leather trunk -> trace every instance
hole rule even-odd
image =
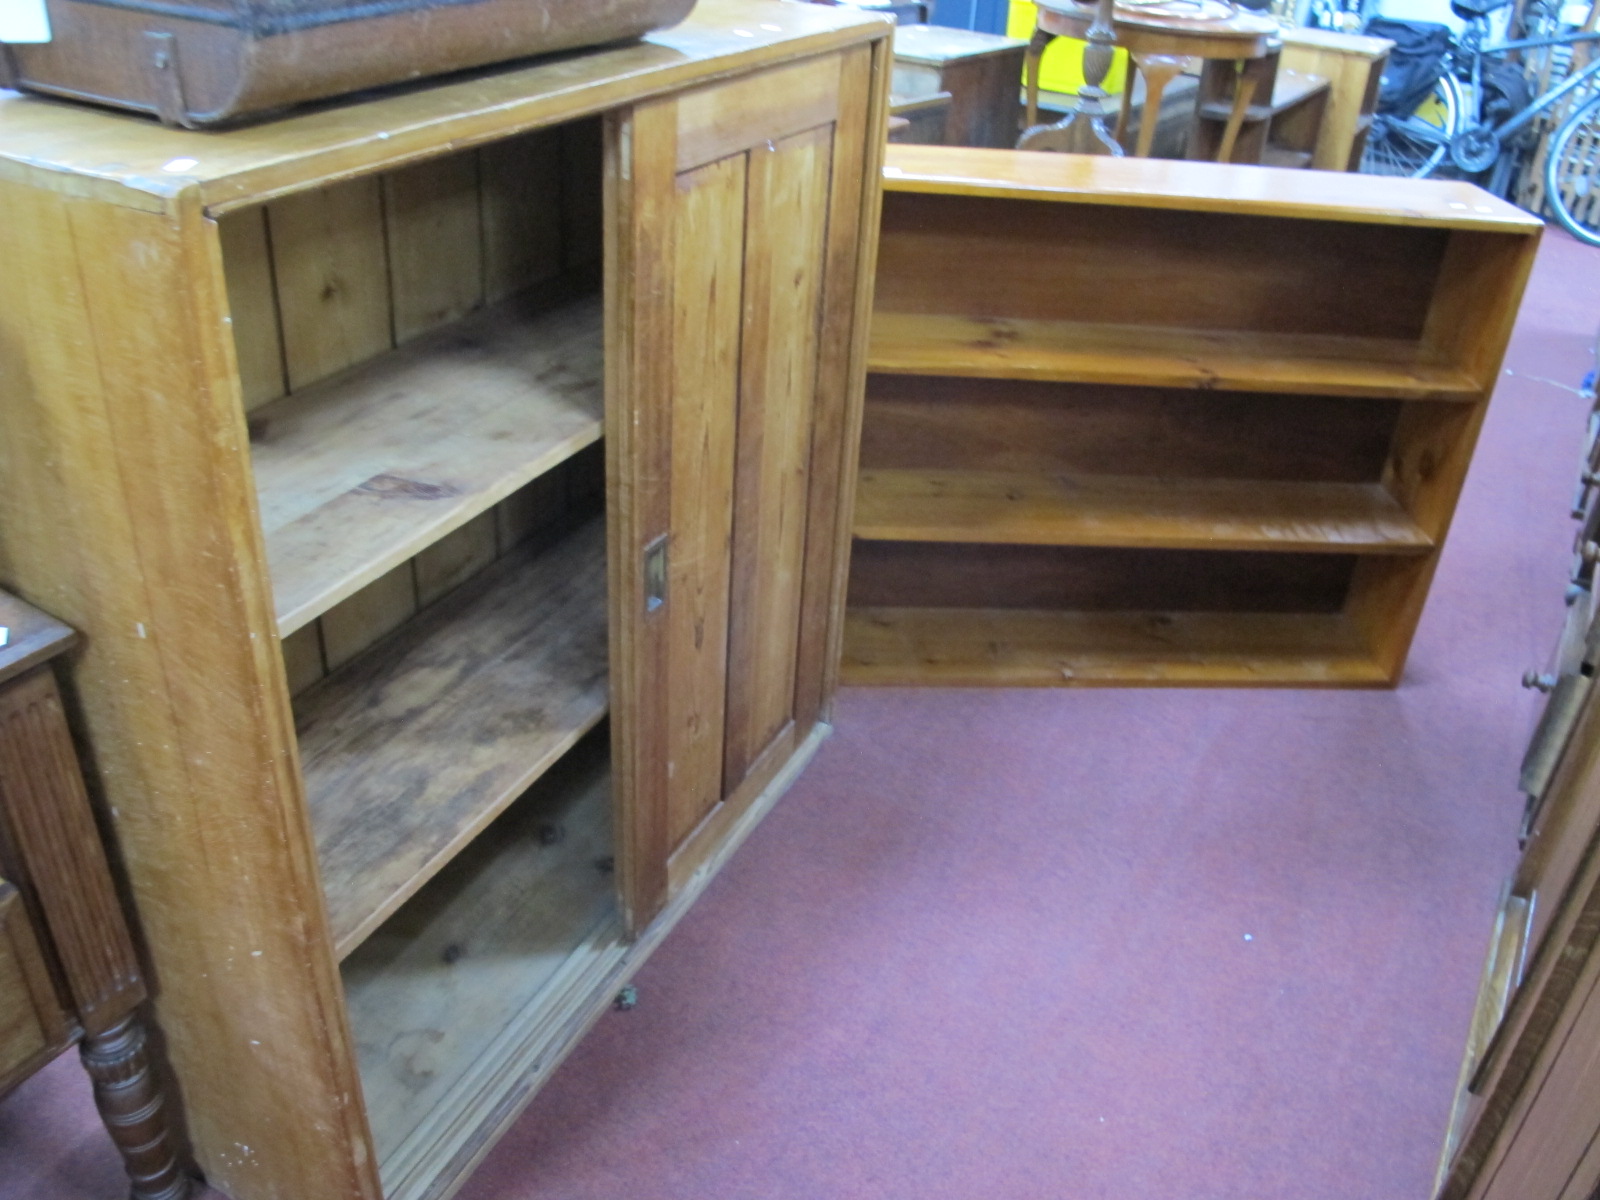
[[[684,19],[695,0],[46,0],[53,40],[40,44],[0,45],[0,84],[152,113],[170,124],[198,127],[227,123],[310,101],[507,60],[633,38]]]

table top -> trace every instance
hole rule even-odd
[[[970,59],[1027,49],[1027,41],[998,35],[935,25],[901,25],[896,28],[894,36],[894,57],[899,60],[938,65],[955,60]]]
[[[7,592],[0,591],[0,628],[5,631],[0,640],[0,684],[72,647],[78,636],[72,629]]]
[[[1123,0],[1115,6],[1113,20],[1117,44],[1136,53],[1174,53],[1206,58],[1262,58],[1283,30],[1277,21],[1261,15],[1237,10],[1219,0]],[[1095,8],[1068,0],[1039,0],[1039,27],[1047,32],[1082,38],[1095,17]]]

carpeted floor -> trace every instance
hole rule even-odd
[[[1550,232],[1404,683],[1396,692],[1008,691],[847,691],[820,757],[638,978],[639,1007],[607,1015],[467,1184],[462,1200],[1152,1200],[1424,1200],[1434,1168],[1497,891],[1514,858],[1515,770],[1535,709],[1517,678],[1546,659],[1557,628],[1571,525],[1565,516],[1587,406],[1575,394],[1600,314],[1600,253]],[[0,1103],[0,1199],[111,1200],[122,1188],[70,1056]]]

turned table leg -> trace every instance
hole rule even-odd
[[[131,1178],[133,1200],[182,1200],[190,1194],[190,1179],[181,1171],[173,1146],[161,1091],[152,1072],[143,1024],[137,1014],[130,1014],[101,1034],[86,1035],[81,1048],[81,1059],[92,1080],[97,1108]]]

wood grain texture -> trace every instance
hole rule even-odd
[[[41,912],[75,1009],[88,1033],[97,1034],[109,1029],[145,998],[145,988],[85,789],[52,669],[44,665],[0,688],[0,818],[5,824],[5,841],[16,853]]]
[[[413,561],[418,607],[426,607],[488,566],[497,556],[496,518],[494,512],[486,512],[421,551]]]
[[[736,154],[678,176],[673,292],[675,354],[671,426],[672,484],[667,603],[668,672],[673,682],[668,733],[671,791],[668,840],[675,850],[723,798],[724,735],[727,718],[730,582],[734,517],[735,443],[739,398],[748,155]]]
[[[726,83],[688,93],[679,100],[676,169],[681,172],[746,151],[762,143],[771,143],[823,126],[831,126],[838,116],[841,61],[838,55],[824,55],[733,83]]]
[[[833,135],[831,126],[754,147],[750,154],[742,355],[734,494],[733,547],[723,791],[738,788],[767,747],[794,719],[801,586],[803,580],[812,426],[817,384],[819,322]]]
[[[0,592],[0,626],[7,631],[0,645],[0,684],[5,682],[72,648],[77,643],[77,635],[72,629],[40,610],[5,592]]]
[[[0,99],[0,170],[18,174],[37,166],[84,194],[157,211],[179,190],[194,189],[207,209],[215,213],[277,197],[287,192],[382,170],[460,148],[597,113],[705,82],[889,37],[893,28],[882,16],[826,6],[801,7],[764,0],[701,0],[687,21],[634,42],[575,55],[552,56],[520,66],[403,90],[360,103],[333,105],[230,131],[225,135],[164,129],[147,120],[19,97]]]
[[[484,303],[484,236],[478,157],[471,153],[459,153],[387,173],[382,177],[384,216],[395,344],[402,344],[426,332],[458,320]]]
[[[888,44],[853,48],[842,54],[840,107],[835,127],[814,410],[805,563],[801,600],[795,693],[796,732],[806,737],[815,722],[827,719],[835,693],[842,638],[866,370],[866,350],[882,192],[878,185],[891,70]]]
[[[251,414],[252,460],[281,631],[292,631],[594,441],[600,436],[602,354],[597,305],[591,301],[559,306],[548,313],[514,299],[459,324],[424,337],[323,386],[296,394]]]
[[[857,541],[852,556],[851,603],[867,607],[930,607],[1211,612],[1341,612],[1353,573],[1364,560],[1348,554],[1086,547],[977,543]]]
[[[1048,198],[1061,203],[1271,217],[1285,216],[1389,225],[1419,225],[1437,228],[1500,229],[1536,236],[1541,224],[1520,209],[1472,185],[1454,181],[1381,179],[1358,175],[1269,173],[1259,170],[1241,172],[1226,164],[1135,158],[1017,154],[1002,150],[896,145],[887,153],[886,184],[893,192],[1014,199]]]
[[[1042,474],[1052,473],[1353,483],[1383,479],[1402,405],[1392,401],[1299,395],[1122,387],[965,378],[877,375],[870,378],[860,452],[864,469],[980,470]],[[1453,414],[1461,405],[1429,406]]]
[[[29,1076],[73,1041],[74,1030],[52,984],[50,971],[19,893],[10,883],[0,879],[0,1089],[9,1090],[12,1085]]]
[[[288,689],[291,696],[297,695],[326,674],[327,670],[323,656],[321,631],[318,623],[314,622],[281,639],[281,646]]]
[[[554,278],[562,271],[562,209],[561,130],[545,130],[488,144],[479,152],[481,189],[484,287],[485,299],[491,304],[531,285]]]
[[[392,324],[380,181],[369,178],[302,193],[273,202],[267,209],[289,390],[294,391],[375,356],[392,345]]]
[[[842,681],[861,685],[1014,686],[1108,685],[1177,686],[1383,686],[1388,676],[1370,659],[1354,629],[1338,614],[1189,613],[857,608],[849,613]]]
[[[406,562],[381,575],[326,612],[320,621],[324,661],[329,670],[336,670],[411,618],[418,609],[416,578],[413,563]]]
[[[598,525],[590,525],[545,554],[515,553],[430,610],[377,650],[302,695],[296,705],[301,759],[334,942],[340,955],[347,954],[603,716],[607,707],[602,542]]]
[[[243,402],[246,412],[283,395],[286,390],[284,351],[278,312],[273,264],[264,208],[257,207],[238,211],[218,220],[218,233],[227,267],[227,295]]]
[[[659,237],[674,204],[674,141],[636,138],[655,96],[887,37],[887,24],[849,12],[739,0],[706,0],[692,25],[657,42],[539,64],[508,89],[486,78],[341,106],[340,115],[286,132],[281,123],[200,139],[96,114],[87,124],[45,118],[49,163],[27,148],[39,104],[5,102],[0,124],[0,255],[27,273],[25,312],[0,315],[4,355],[0,575],[84,622],[89,641],[79,665],[89,728],[162,980],[160,1004],[197,1149],[211,1182],[242,1200],[377,1200],[379,1186],[302,784],[244,420],[237,347],[231,345],[220,234],[211,218],[348,182],[376,187],[375,174],[512,136],[544,123],[608,111],[605,217],[610,335],[618,412],[645,424],[619,433],[626,471],[610,470],[609,493],[660,499],[659,376],[671,358],[673,309],[663,298]],[[614,938],[551,1007],[536,1007],[464,1081],[470,1102],[439,1114],[396,1187],[402,1196],[438,1196],[597,1012],[606,987],[639,951]],[[618,709],[636,711],[666,687],[646,637],[612,651],[641,665]],[[635,754],[638,720],[616,738],[623,817],[634,819],[629,764],[662,765],[659,741]],[[566,234],[599,227],[596,205],[565,204],[563,261],[592,259],[601,239]],[[638,597],[634,543],[613,538],[613,614]],[[284,334],[301,349],[339,323],[284,310]],[[629,890],[647,917],[665,902],[665,853],[654,860],[658,886]],[[682,888],[690,897],[746,824],[743,818]],[[816,736],[798,740],[775,770],[781,780],[811,751]],[[299,359],[354,362],[381,341]],[[595,146],[563,137],[563,173]],[[325,275],[305,308],[334,303]],[[593,193],[593,184],[575,179],[562,200]],[[648,503],[633,526],[668,519]]]
[[[1479,383],[1459,368],[1422,363],[1416,344],[1399,339],[1341,337],[1321,334],[1272,334],[1067,322],[899,313],[880,309],[874,317],[870,369],[886,373],[1295,393],[1315,395],[1468,402],[1480,395]]]
[[[1427,551],[1433,543],[1381,484],[1301,483],[1253,480],[1209,480],[1081,475],[1041,475],[972,471],[900,470],[863,471],[859,487],[855,535],[870,540],[959,542],[1195,549],[1414,554]]]
[[[379,1159],[387,1181],[405,1176],[406,1142],[427,1139],[463,1101],[453,1097],[465,1075],[486,1064],[509,1025],[549,1001],[540,993],[561,986],[563,974],[602,925],[617,925],[613,879],[602,866],[612,852],[608,743],[602,733],[575,748],[345,962],[343,972]]]
[[[606,129],[606,227],[620,232],[605,243],[606,343],[606,511],[614,779],[619,799],[616,817],[618,885],[625,927],[638,937],[667,903],[671,784],[663,768],[670,755],[670,690],[667,606],[649,604],[644,558],[646,548],[671,531],[671,421],[673,402],[675,316],[670,303],[676,266],[676,105],[669,100],[644,103],[608,122]]]
[[[88,635],[73,668],[76,694],[160,989],[155,1001],[199,1164],[215,1187],[241,1198],[288,1194],[307,1200],[376,1200],[378,1194],[317,879],[315,852],[292,753],[293,733],[254,504],[217,231],[190,196],[160,215],[0,179],[0,257],[18,270],[15,302],[0,307],[0,341],[9,369],[0,379],[0,579]]]
[[[1442,229],[1297,219],[1287,211],[1272,219],[1209,211],[1145,210],[1134,213],[1112,204],[1061,203],[1053,197],[1032,200],[904,193],[891,180],[884,205],[877,298],[878,312],[1126,326],[1138,329],[1322,337],[1334,355],[1341,338],[1418,341],[1449,232]],[[1038,251],[1049,245],[1071,246],[1074,271],[1061,271],[1058,258]],[[1341,287],[1338,281],[1359,270],[1362,288]]]
[[[80,1060],[92,1081],[97,1111],[121,1156],[131,1182],[131,1200],[185,1200],[191,1193],[191,1179],[178,1160],[163,1089],[158,1082],[143,1018],[132,1011],[106,1027],[86,1034],[80,1049]]]

